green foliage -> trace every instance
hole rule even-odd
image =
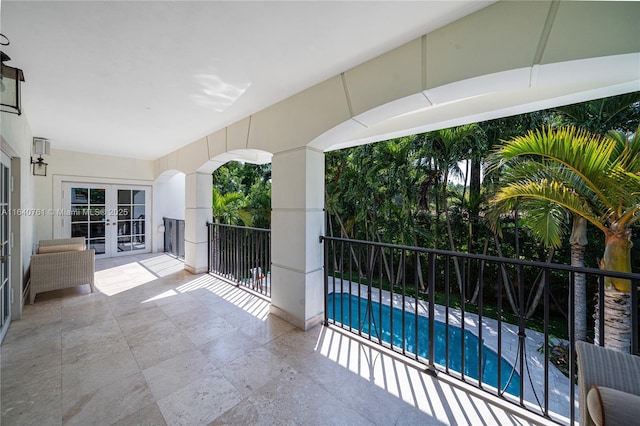
[[[271,198],[271,164],[259,165],[248,164],[232,161],[220,167],[214,171],[212,179],[213,185],[213,218],[220,223],[235,224],[265,228],[270,228]]]
[[[576,125],[589,132],[604,135],[611,130],[619,131],[625,133],[629,133],[635,131],[640,121],[640,91],[627,94],[599,99],[583,103],[569,105],[562,107],[556,108],[552,111],[558,115],[557,125]]]
[[[556,129],[549,127],[512,139],[497,149],[490,159],[491,170],[502,170],[502,186],[491,199],[496,209],[502,211],[512,208],[515,200],[537,200],[552,203],[586,219],[607,234],[612,226],[624,228],[635,222],[640,211],[640,190],[639,165],[640,137],[636,134],[633,138],[617,133],[611,133],[612,137],[601,137],[573,127]],[[539,236],[553,227],[531,227]],[[540,225],[541,221],[531,221],[527,225]],[[556,241],[551,238],[544,241]],[[548,216],[549,221],[555,218]]]

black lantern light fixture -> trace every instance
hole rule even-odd
[[[50,141],[44,138],[34,137],[33,140],[33,154],[38,155],[38,158],[34,160],[33,155],[31,158],[32,170],[33,176],[46,176],[48,163],[44,162],[43,155],[50,155]]]
[[[1,64],[0,77],[0,111],[21,115],[21,104],[20,83],[25,81],[23,71],[17,68],[6,65],[5,62],[10,60],[10,57],[0,50],[0,60]],[[0,45],[5,46],[9,45],[9,41],[7,37],[0,33]]]

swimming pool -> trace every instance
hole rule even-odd
[[[381,337],[384,342],[391,343],[391,307],[371,301],[371,308],[367,310],[367,300],[347,293],[329,293],[328,298],[328,314],[330,318],[368,334],[375,338]],[[517,372],[512,372],[513,368],[505,359],[499,359],[496,352],[482,345],[481,358],[482,382],[491,386],[498,387],[498,365],[501,365],[501,389],[514,396],[519,396],[520,378]],[[448,363],[449,369],[461,373],[462,357],[461,343],[462,329],[452,325],[448,325],[449,350],[446,354],[446,343],[447,325],[436,320],[434,325],[435,343],[434,363],[444,366]],[[479,379],[478,337],[466,329],[464,335],[464,375],[475,379]],[[416,354],[415,329],[415,314],[405,311],[404,330],[406,351]],[[428,318],[418,315],[418,355],[428,359]],[[402,310],[393,307],[393,345],[402,348]],[[382,307],[382,318],[379,312]],[[368,329],[371,322],[371,333]]]

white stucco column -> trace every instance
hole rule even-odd
[[[200,273],[207,272],[207,230],[206,223],[212,221],[212,177],[210,173],[197,173],[187,174],[185,178],[185,259],[184,268],[188,271],[195,274]]]
[[[300,328],[306,330],[314,326],[323,320],[324,299],[323,260],[322,246],[319,242],[319,236],[324,234],[324,153],[310,148],[304,147],[272,155],[272,214],[271,219],[272,241],[272,292],[271,313],[282,318]]]

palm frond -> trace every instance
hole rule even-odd
[[[595,196],[599,201],[591,201],[593,205],[600,204],[599,209],[608,209],[617,204],[620,199],[627,194],[628,190],[615,175],[618,148],[620,144],[610,137],[603,137],[570,127],[555,130],[550,128],[529,132],[525,136],[517,137],[502,146],[491,155],[491,166],[494,170],[501,169],[516,159],[534,161],[545,166],[555,163],[558,167],[551,168],[560,171],[566,176],[562,179],[553,178],[564,182],[573,187],[579,184],[580,190],[576,186],[577,191],[591,199]]]
[[[562,245],[562,241],[565,231],[567,215],[565,210],[561,207],[554,203],[549,201],[536,199],[526,199],[521,201],[522,217],[525,219],[523,223],[547,248],[551,247],[558,248]]]
[[[491,203],[500,204],[506,202],[513,202],[514,199],[534,199],[554,203],[584,218],[606,233],[606,228],[602,223],[602,218],[598,213],[593,211],[588,203],[571,189],[567,187],[560,182],[544,180],[540,182],[526,181],[510,184],[500,188],[490,201]]]

